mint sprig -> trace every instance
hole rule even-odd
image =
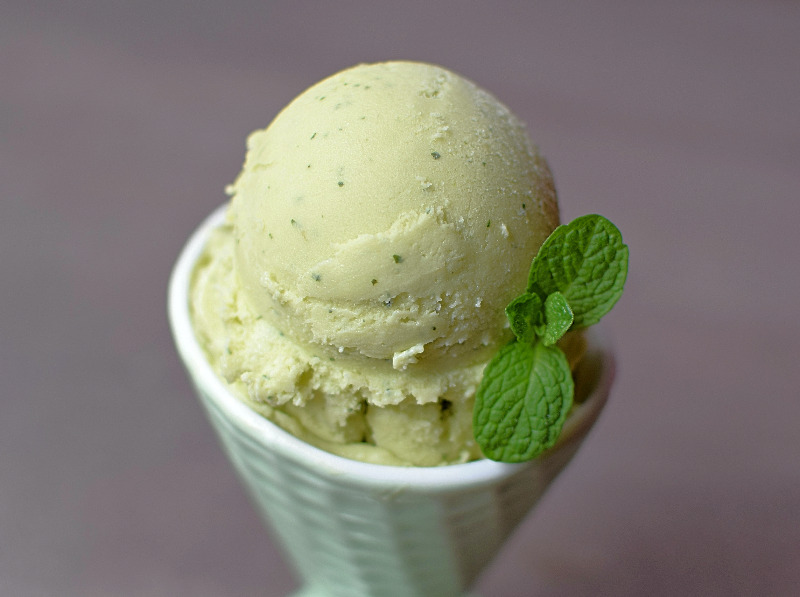
[[[557,227],[542,245],[531,265],[526,290],[506,307],[506,314],[516,340],[503,347],[488,364],[477,390],[473,422],[475,437],[487,458],[505,462],[522,462],[534,458],[554,445],[558,438],[573,402],[574,386],[568,360],[556,343],[565,333],[597,323],[613,306],[622,294],[628,267],[628,247],[623,243],[620,232],[611,222],[599,215],[586,215],[573,220],[570,224]]]

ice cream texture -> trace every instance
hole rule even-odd
[[[550,171],[519,120],[493,96],[457,74],[433,65],[411,62],[390,62],[355,66],[319,82],[297,97],[264,129],[250,134],[243,169],[233,185],[225,224],[214,233],[195,271],[191,293],[193,325],[212,365],[244,402],[311,444],[347,457],[386,464],[429,466],[466,461],[482,456],[472,434],[472,411],[475,391],[487,361],[512,337],[503,308],[525,287],[532,257],[559,222],[556,195]],[[563,344],[578,344],[568,336]]]

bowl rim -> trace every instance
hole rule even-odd
[[[491,484],[512,476],[547,459],[545,454],[542,458],[523,463],[502,463],[486,459],[434,467],[397,466],[356,461],[324,451],[301,440],[253,410],[233,394],[211,367],[194,333],[189,311],[189,290],[195,265],[212,231],[224,222],[227,203],[218,207],[202,221],[182,248],[170,275],[168,290],[168,319],[179,356],[199,391],[237,426],[279,454],[305,467],[314,469],[331,477],[346,479],[348,483],[390,489],[413,486],[417,491],[454,491]],[[589,397],[571,414],[553,451],[585,431],[597,417],[607,398],[614,376],[615,365],[610,343],[605,333],[592,328],[589,332],[591,345],[600,358],[600,374]]]

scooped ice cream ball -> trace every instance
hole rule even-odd
[[[263,318],[293,340],[345,358],[391,360],[395,370],[430,362],[437,366],[483,358],[510,337],[503,307],[524,289],[530,264],[541,243],[558,224],[558,207],[551,173],[518,119],[494,97],[461,76],[437,66],[411,62],[388,62],[352,67],[315,84],[284,108],[267,128],[251,134],[243,170],[230,190],[233,195],[229,216],[235,235],[235,267],[248,303]]]

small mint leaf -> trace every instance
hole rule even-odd
[[[505,312],[510,324],[511,329],[519,341],[525,342],[530,342],[536,337],[535,328],[540,325],[544,316],[542,312],[543,304],[541,298],[535,294],[531,294],[526,292],[515,299],[506,307]]]
[[[546,326],[542,338],[542,342],[547,346],[555,344],[569,329],[573,322],[574,318],[573,313],[564,295],[559,292],[554,292],[546,298],[544,307]]]
[[[557,292],[562,293],[573,312],[575,328],[586,327],[598,322],[613,306],[621,296],[626,278],[628,266],[628,248],[623,242],[620,232],[613,223],[598,215],[588,215],[577,218],[567,225],[559,226],[544,242],[531,265],[527,292],[547,296]]]
[[[487,367],[477,391],[473,423],[475,437],[487,458],[505,462],[522,462],[532,459],[555,444],[572,404],[574,385],[568,362],[564,354],[559,348],[541,343],[512,342],[501,349]]]

